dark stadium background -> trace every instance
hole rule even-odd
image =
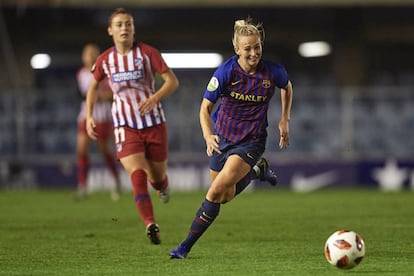
[[[121,6],[128,8],[134,14],[137,37],[165,52],[218,52],[226,58],[233,54],[231,42],[233,21],[249,15],[263,23],[266,31],[264,58],[280,61],[288,69],[294,86],[294,100],[291,123],[291,145],[287,151],[281,152],[276,148],[279,102],[274,100],[270,114],[269,141],[266,153],[279,176],[280,185],[302,190],[322,188],[311,183],[319,182],[321,186],[339,185],[346,186],[360,185],[390,190],[414,188],[414,114],[412,107],[414,103],[414,46],[414,1],[322,1],[202,1],[63,1],[4,1],[0,2],[0,112],[0,188],[75,187],[75,167],[76,119],[80,98],[76,91],[75,72],[80,65],[80,50],[86,42],[96,42],[104,49],[112,45],[111,39],[106,33],[107,19],[114,7]],[[170,138],[170,174],[177,189],[201,188],[207,186],[206,173],[207,159],[204,153],[204,143],[198,126],[198,107],[206,84],[214,69],[175,69],[182,86],[163,103],[167,113]],[[333,53],[324,57],[305,59],[298,54],[297,48],[300,42],[326,40],[333,46]],[[52,60],[51,66],[43,70],[32,70],[29,62],[32,55],[40,52],[50,53]],[[92,182],[105,182],[107,176],[97,158]]]

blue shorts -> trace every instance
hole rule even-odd
[[[265,150],[266,139],[258,139],[255,137],[247,139],[237,143],[236,144],[220,136],[219,148],[222,153],[220,154],[215,151],[210,159],[210,169],[217,172],[221,170],[229,156],[235,154],[239,156],[247,163],[252,167],[256,164],[258,160],[262,155]]]

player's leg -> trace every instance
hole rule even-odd
[[[259,159],[248,174],[236,184],[236,189],[234,197],[235,196],[236,196],[240,193],[250,184],[251,180],[255,179],[259,179],[261,181],[265,181],[269,183],[273,186],[277,185],[277,177],[273,170],[270,168],[269,163],[266,158],[262,157],[259,158]]]
[[[247,141],[242,143],[231,149],[231,154],[236,154],[248,164],[250,165],[250,170],[236,185],[234,196],[236,196],[240,193],[250,184],[251,180],[259,178],[261,172],[259,167],[257,166],[258,162],[263,158],[259,157],[262,155],[265,148],[263,142],[256,142],[252,143],[251,141]]]
[[[97,144],[98,142],[98,147],[108,168],[113,176],[115,181],[115,186],[111,193],[111,198],[115,201],[119,200],[121,192],[121,185],[119,171],[117,167],[117,163],[116,160],[115,155],[111,146],[113,142],[112,139],[113,131],[112,122],[103,122],[96,124],[96,132],[98,133],[98,137]]]
[[[229,156],[222,169],[213,180],[206,197],[209,200],[213,202],[225,203],[230,201],[234,196],[236,189],[236,184],[238,183],[248,175],[251,170],[251,166],[237,154],[233,154]]]
[[[77,159],[76,163],[77,169],[77,189],[76,198],[81,199],[85,197],[87,193],[87,178],[90,165],[89,162],[89,157],[88,152],[89,144],[90,140],[86,132],[86,121],[82,121],[78,123],[77,140],[77,145],[76,149]]]
[[[155,244],[160,244],[159,229],[155,222],[155,218],[151,198],[148,190],[147,169],[148,165],[145,157],[145,153],[134,153],[136,154],[129,155],[120,159],[123,166],[127,172],[130,176],[132,184],[134,201],[138,212],[144,225],[146,226],[146,233],[151,242]]]
[[[185,240],[175,249],[170,252],[170,258],[185,258],[188,253],[196,242],[214,221],[219,213],[221,204],[230,201],[234,196],[236,188],[235,189],[235,183],[237,183],[251,170],[251,166],[237,155],[231,155],[227,160],[223,168],[219,173],[211,171],[212,183],[207,193],[206,198],[196,213],[195,217],[191,225],[190,230]]]
[[[253,169],[255,172],[256,178],[260,179],[261,181],[265,181],[270,183],[273,187],[277,185],[277,177],[273,170],[270,167],[269,163],[267,159],[263,157],[261,157],[257,162]]]
[[[167,203],[169,201],[170,197],[169,185],[167,173],[166,174],[167,168],[167,160],[159,162],[156,162],[148,160],[149,169],[148,172],[148,180],[151,185],[157,192],[157,194],[160,199],[163,203]]]
[[[234,197],[241,193],[244,189],[245,190],[250,183],[253,178],[254,180],[257,176],[255,175],[257,175],[255,171],[251,169],[248,174],[241,179],[236,185],[235,188]]]
[[[146,155],[148,163],[148,178],[149,182],[153,188],[157,191],[158,196],[163,203],[167,203],[170,199],[169,184],[167,174],[168,143],[167,129],[165,124],[161,124],[150,128],[145,131],[146,149]]]
[[[143,139],[142,132],[125,127],[115,129],[117,153],[117,157],[130,177],[132,184],[134,201],[138,212],[142,221],[146,227],[146,234],[155,245],[160,243],[158,226],[156,226],[152,203],[148,190],[147,174],[148,166],[145,150],[145,140]]]
[[[115,185],[116,186],[111,189],[111,197],[113,201],[117,201],[120,199],[121,193],[121,185],[119,173],[116,163],[116,160],[114,155],[109,146],[109,141],[101,139],[99,139],[98,142],[98,147],[102,155],[106,165],[109,170],[113,176],[113,177],[115,181]]]

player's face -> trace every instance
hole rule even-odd
[[[111,24],[108,28],[108,32],[110,36],[112,36],[115,43],[129,43],[133,42],[135,33],[135,31],[133,19],[130,15],[126,14],[117,14],[112,20]]]
[[[247,36],[239,36],[235,50],[236,54],[239,55],[238,61],[242,68],[249,72],[255,70],[262,56],[262,46],[261,41],[259,36],[255,35],[251,35]]]
[[[82,59],[83,63],[86,67],[91,68],[99,54],[99,49],[96,47],[92,45],[88,45],[84,47],[82,54]]]

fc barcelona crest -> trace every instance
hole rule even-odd
[[[269,80],[263,80],[262,83],[262,87],[266,88],[270,88],[271,86],[271,81]]]

